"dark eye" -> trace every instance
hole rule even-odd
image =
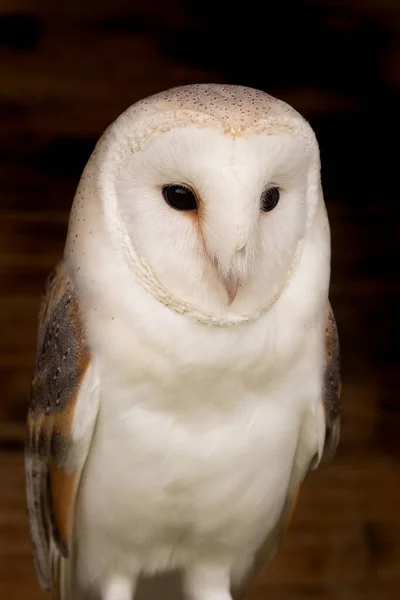
[[[277,205],[279,201],[280,197],[280,191],[278,187],[273,187],[264,191],[261,196],[261,210],[264,212],[268,212],[273,210]]]
[[[197,203],[196,198],[194,194],[190,189],[185,186],[181,185],[175,185],[171,184],[164,186],[162,191],[164,199],[169,206],[177,210],[184,211],[191,211],[197,209]]]

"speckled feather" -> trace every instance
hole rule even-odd
[[[37,355],[32,381],[31,394],[28,415],[28,431],[26,451],[27,499],[36,564],[41,581],[46,588],[52,587],[52,581],[59,571],[57,554],[67,557],[70,532],[71,516],[79,473],[67,473],[64,468],[67,455],[74,415],[74,409],[81,383],[89,363],[89,355],[80,318],[78,301],[62,262],[49,277],[40,310]]]
[[[337,327],[333,311],[329,303],[327,311],[325,354],[325,362],[322,398],[325,412],[326,429],[325,446],[324,445],[323,460],[329,460],[335,453],[339,442],[340,434],[340,407],[341,385],[341,370],[340,347]]]
[[[235,86],[216,84],[198,84],[194,85],[177,87],[154,95],[139,102],[135,105],[135,109],[147,111],[151,109],[164,110],[187,110],[210,116],[223,122],[228,126],[234,128],[246,128],[258,121],[267,118],[271,113],[276,117],[282,117],[289,116],[294,117],[299,114],[289,105],[282,101],[271,96],[263,91],[243,86]]]

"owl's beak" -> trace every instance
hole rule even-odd
[[[231,305],[236,297],[239,285],[239,279],[237,276],[230,274],[225,280],[225,284],[228,296],[228,305]]]
[[[232,304],[236,297],[241,281],[240,277],[236,272],[236,274],[231,270],[228,275],[224,272],[215,256],[216,255],[212,256],[206,249],[206,252],[211,261],[214,265],[217,271],[220,280],[224,286],[227,292],[228,300],[228,307]]]

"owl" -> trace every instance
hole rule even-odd
[[[337,330],[329,299],[330,263],[330,230],[322,192],[318,143],[310,125],[291,106],[261,91],[241,86],[202,84],[171,89],[135,103],[108,128],[93,151],[81,178],[71,211],[63,259],[49,277],[40,310],[37,350],[27,421],[28,432],[25,459],[28,512],[38,578],[55,599],[136,600],[140,599],[243,600],[276,552],[294,509],[299,490],[309,471],[334,454],[339,440],[340,355]]]

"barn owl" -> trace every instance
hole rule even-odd
[[[30,529],[39,581],[57,599],[137,600],[141,599],[240,600],[246,597],[260,573],[275,554],[295,506],[299,490],[308,472],[334,453],[339,439],[340,362],[337,329],[329,300],[330,260],[330,231],[321,187],[319,149],[312,128],[293,108],[263,92],[240,86],[202,84],[175,88],[135,103],[108,128],[98,143],[82,175],[72,207],[63,259],[48,279],[41,306],[37,351],[28,416],[28,436],[25,464]]]

